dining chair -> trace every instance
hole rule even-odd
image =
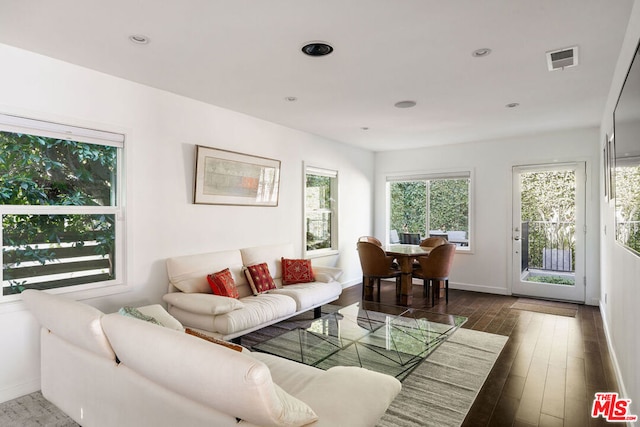
[[[448,243],[447,239],[443,237],[435,236],[431,237],[426,238],[420,242],[420,246],[427,247],[434,247],[442,245]]]
[[[427,257],[422,257],[418,258],[420,267],[413,272],[413,276],[423,280],[424,287],[423,292],[426,297],[429,286],[431,287],[432,297],[432,307],[435,303],[435,296],[437,291],[439,297],[440,287],[440,283],[444,282],[445,286],[445,293],[446,303],[448,303],[449,274],[456,250],[456,245],[451,243],[447,243],[433,248]]]
[[[429,237],[425,239],[420,242],[420,246],[432,248],[448,243],[445,237],[440,237],[436,236],[434,237]],[[419,258],[413,260],[412,268],[416,269],[420,267]]]
[[[396,293],[399,293],[401,272],[391,266],[395,257],[385,255],[386,254],[382,247],[367,241],[358,241],[357,247],[363,275],[363,296],[365,293],[365,287],[369,286],[374,287],[377,282],[378,296],[380,293],[381,279],[386,278],[395,278],[396,282]]]
[[[381,241],[375,237],[371,236],[361,236],[358,240],[358,242],[368,242],[376,244],[376,245],[381,247],[382,245]]]

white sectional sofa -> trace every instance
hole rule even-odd
[[[124,316],[116,313],[105,315],[94,307],[62,297],[35,290],[26,290],[22,298],[41,326],[41,374],[42,394],[83,427],[172,426],[287,426],[308,425],[322,427],[374,425],[400,390],[400,381],[390,376],[354,367],[336,367],[325,371],[273,356],[251,352],[241,347],[239,352],[185,333],[180,324],[158,305],[139,309],[145,314],[153,316],[166,315],[158,319],[163,326]]]
[[[308,310],[315,309],[318,316],[320,306],[336,300],[342,292],[342,286],[337,280],[341,274],[341,270],[328,267],[314,267],[315,281],[284,286],[282,282],[282,271],[281,258],[293,259],[297,258],[292,244],[271,245],[207,253],[169,258],[166,263],[169,280],[169,292],[162,298],[168,304],[168,311],[184,325],[211,336],[227,340],[233,339],[253,331],[278,322]],[[254,296],[243,271],[245,267],[266,262],[277,289]],[[238,299],[213,295],[206,275],[226,269],[230,270],[240,296]]]

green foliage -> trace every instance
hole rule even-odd
[[[407,232],[426,234],[426,221],[427,181],[409,181],[405,182],[391,182],[391,229],[400,232]]]
[[[451,230],[469,231],[469,179],[438,179],[440,180],[394,182],[390,184],[391,204],[391,229],[401,232],[419,233],[423,236],[428,235],[429,230],[453,231]],[[427,224],[427,198],[429,202],[429,224]]]
[[[114,196],[111,183],[115,181],[117,149],[112,147],[24,134],[0,132],[0,204],[11,205],[111,206]]]
[[[306,242],[307,250],[330,249],[332,245],[332,207],[333,197],[331,193],[332,187],[332,177],[308,174],[306,176],[306,199],[305,201],[307,210],[306,225]]]
[[[572,286],[575,285],[575,281],[572,277],[552,276],[546,276],[542,275],[538,276],[530,275],[525,279],[530,282],[543,283],[557,284],[562,285],[568,285]]]
[[[523,223],[528,223],[528,229],[529,257],[527,265],[532,268],[543,268],[544,249],[557,248],[561,250],[571,250],[571,271],[575,266],[576,177],[575,172],[570,170],[561,171],[541,171],[521,173],[521,218]]]
[[[447,179],[445,180],[434,180],[430,182],[430,222],[429,229],[438,229],[446,231],[458,230],[469,232],[469,179]]]
[[[0,132],[0,205],[73,206],[112,206],[115,201],[115,181],[117,162],[117,149],[112,147],[18,133]],[[3,269],[29,261],[34,261],[42,265],[56,259],[56,245],[67,243],[80,248],[88,241],[98,241],[95,251],[98,255],[113,255],[115,232],[115,215],[50,214],[34,213],[30,214],[2,214],[3,260]],[[21,283],[11,283],[16,287],[23,287]]]
[[[626,245],[637,252],[640,252],[640,166],[617,166],[615,170],[616,204],[616,233],[618,241]]]

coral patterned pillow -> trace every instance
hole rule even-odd
[[[207,280],[211,288],[212,292],[216,295],[229,297],[234,298],[239,298],[239,294],[232,276],[228,268],[221,271],[211,274],[207,275]]]
[[[272,278],[266,263],[262,263],[246,267],[245,274],[250,285],[254,295],[258,295],[271,289],[276,289],[276,285]]]
[[[311,260],[305,259],[289,259],[281,258],[282,266],[282,273],[283,285],[286,285],[298,283],[306,283],[315,281],[314,273],[312,269]]]

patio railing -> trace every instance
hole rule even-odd
[[[558,272],[575,272],[575,222],[528,221],[522,223],[522,271],[533,269]]]

